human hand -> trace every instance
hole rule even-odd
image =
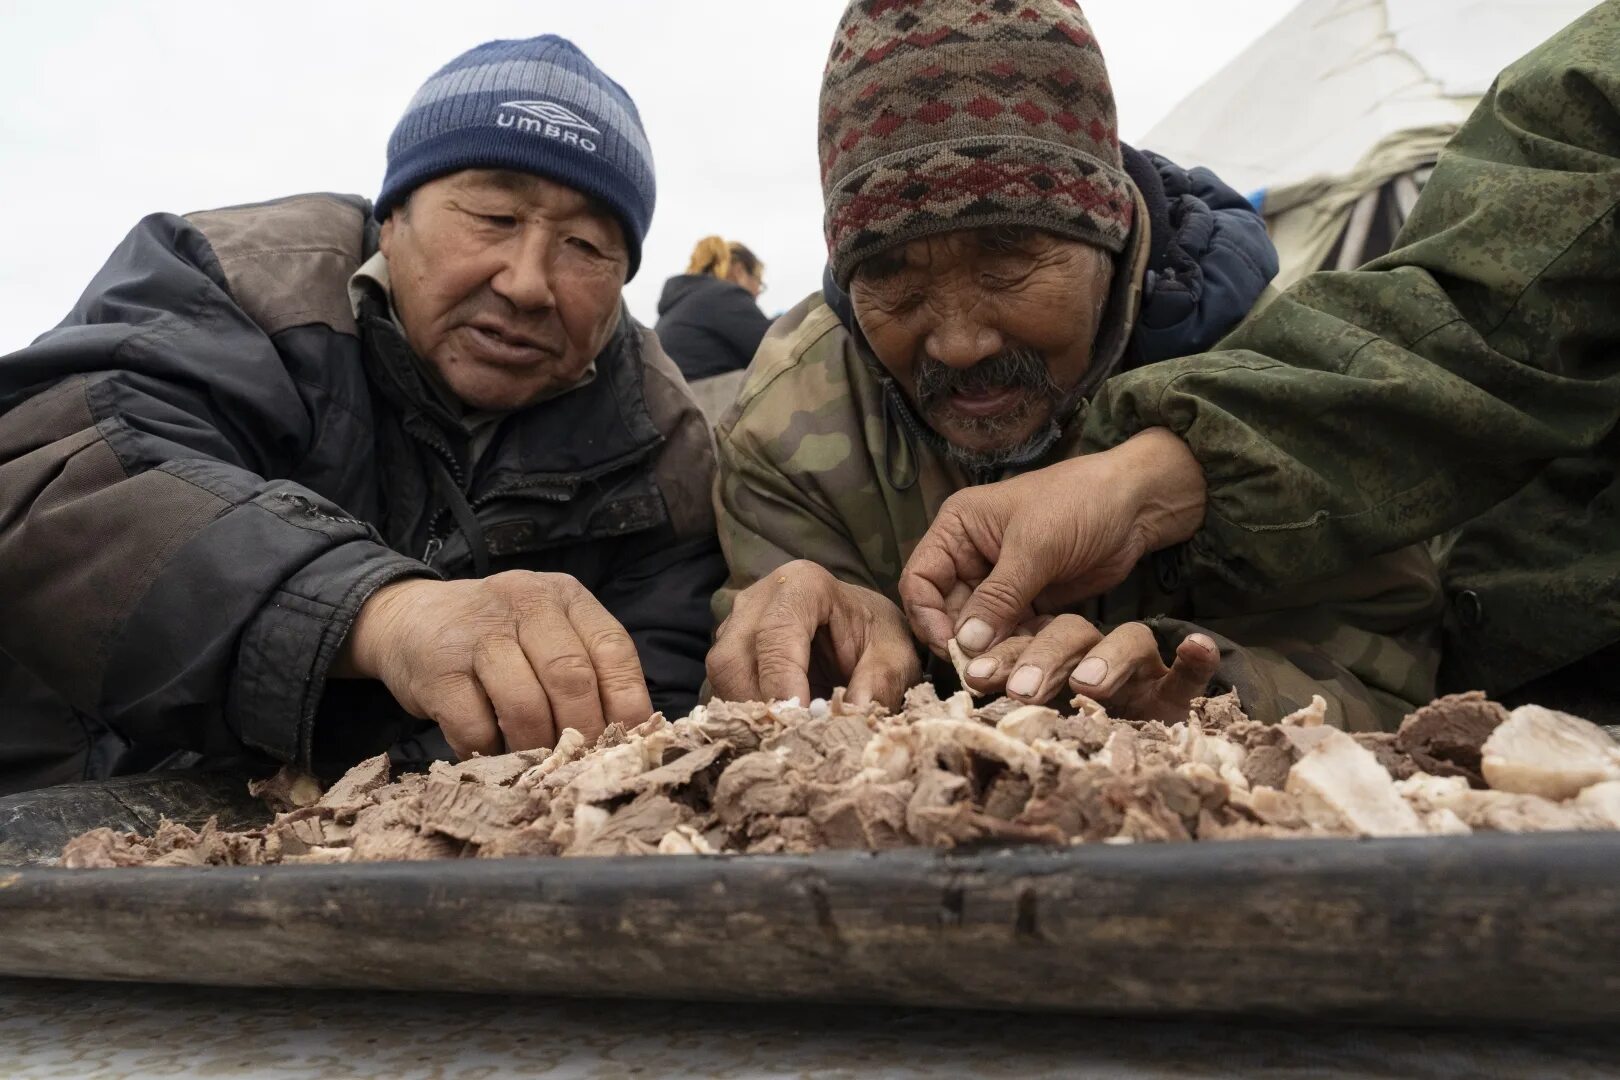
[[[1185,719],[1192,699],[1204,695],[1219,666],[1219,652],[1213,640],[1202,634],[1189,634],[1178,646],[1171,665],[1164,665],[1153,630],[1142,622],[1125,623],[1106,635],[1079,615],[1064,615],[1023,625],[1019,634],[1005,640],[966,664],[966,682],[981,694],[1002,690],[1010,697],[1032,704],[1044,704],[1058,694],[1066,682],[1071,690],[1104,704],[1117,718],[1172,723]]]
[[[335,674],[380,679],[409,714],[438,723],[452,749],[461,757],[553,746],[564,729],[577,728],[590,744],[608,724],[639,725],[652,714],[652,705],[635,646],[626,631],[576,579],[567,575],[514,571],[476,580],[444,581],[417,579],[396,582],[376,591],[362,607],[341,652]]]
[[[1165,429],[1149,429],[1110,451],[1080,457],[996,483],[961,490],[947,500],[902,572],[899,587],[906,614],[918,638],[941,656],[953,635],[968,653],[979,653],[1009,636],[1034,609],[1060,609],[1119,585],[1144,555],[1191,537],[1203,519],[1205,490],[1202,470],[1181,439]]]
[[[707,676],[716,695],[731,700],[776,700],[796,697],[807,703],[815,692],[826,693],[836,685],[846,685],[849,703],[860,706],[873,701],[898,709],[905,691],[922,677],[915,644],[901,611],[882,594],[840,581],[820,565],[799,559],[780,568],[742,591],[735,599],[731,614],[721,626],[707,660]]]

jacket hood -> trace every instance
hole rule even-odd
[[[1186,170],[1158,154],[1126,147],[1125,166],[1143,195],[1151,223],[1148,262],[1142,285],[1142,304],[1125,367],[1131,367],[1208,350],[1249,315],[1278,271],[1280,262],[1261,215],[1248,200],[1204,167]]]
[[[742,288],[732,282],[707,274],[684,274],[667,279],[657,306],[657,315],[662,318],[678,305],[700,294]]]

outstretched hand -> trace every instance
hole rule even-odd
[[[1006,639],[1037,610],[1060,610],[1118,585],[1146,554],[1191,537],[1203,519],[1205,490],[1202,470],[1181,439],[1164,429],[1150,429],[1112,450],[1073,459],[1004,481],[959,491],[946,501],[904,569],[898,586],[907,617],[918,638],[942,657],[952,636],[970,653],[980,653]]]

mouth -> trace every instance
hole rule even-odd
[[[1024,388],[1001,386],[953,393],[946,399],[950,411],[972,418],[981,419],[1006,415],[1022,408],[1028,393]]]
[[[465,329],[479,360],[498,366],[530,366],[556,356],[556,350],[545,343],[527,335],[493,322],[466,323]]]

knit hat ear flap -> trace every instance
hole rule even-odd
[[[525,40],[488,42],[466,52],[441,68],[417,93],[389,139],[387,172],[373,213],[380,222],[417,187],[440,176],[467,169],[507,169],[545,177],[600,200],[620,219],[629,253],[629,277],[634,277],[657,198],[652,156],[636,107],[628,94],[567,39],[548,35]]]
[[[927,235],[989,225],[1024,225],[1096,244],[1118,254],[1131,234],[1136,201],[1121,162],[1114,100],[1103,58],[1078,4],[1071,0],[855,0],[844,10],[821,86],[819,146],[829,255],[836,282],[846,287],[857,263],[884,249]]]

